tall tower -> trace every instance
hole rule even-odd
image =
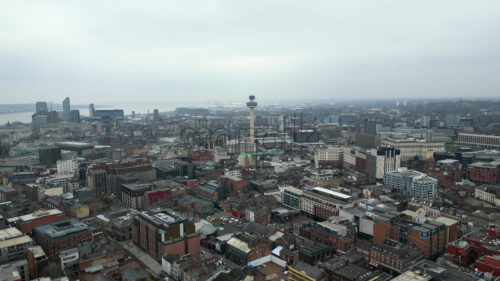
[[[257,106],[257,102],[253,101],[255,100],[255,96],[254,95],[250,95],[249,97],[249,101],[247,102],[247,106],[250,110],[250,142],[253,143],[254,143],[254,121],[255,117],[254,114],[254,110]]]
[[[66,122],[70,122],[70,101],[69,97],[66,97],[63,101],[63,121]]]
[[[94,104],[90,104],[89,107],[89,117],[92,118],[93,118],[94,112],[95,111]]]

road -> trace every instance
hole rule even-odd
[[[145,265],[146,265],[155,276],[157,278],[159,278],[162,271],[162,268],[160,263],[159,263],[147,254],[137,247],[129,240],[130,241],[118,242],[124,249],[128,251]]]

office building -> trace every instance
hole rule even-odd
[[[409,170],[405,168],[399,168],[395,171],[385,173],[384,184],[388,187],[394,189],[399,192],[409,197],[426,198],[432,198],[436,197],[437,193],[437,180],[429,177],[425,174],[414,170]]]
[[[153,116],[153,120],[154,122],[158,122],[160,118],[159,114],[159,110],[158,109],[154,109]]]
[[[190,188],[190,192],[192,195],[201,199],[209,201],[214,203],[225,199],[225,194],[224,187],[216,182],[217,181],[207,181],[209,182],[202,183],[195,185]]]
[[[70,219],[72,220],[61,221],[49,224],[38,226],[33,228],[37,242],[43,249],[51,261],[57,261],[59,257],[59,252],[65,250],[78,247],[81,243],[92,241],[101,237],[102,233],[95,228],[75,219]]]
[[[445,127],[448,128],[454,128],[460,126],[460,115],[454,114],[446,114],[445,117]]]
[[[77,123],[81,122],[80,121],[80,111],[78,110],[71,110],[70,113],[70,122]]]
[[[53,123],[57,123],[61,121],[59,115],[57,111],[49,111],[47,114],[47,119],[48,123],[53,124]]]
[[[147,210],[134,217],[132,228],[132,237],[133,243],[150,255],[153,259],[160,260],[165,254],[173,254],[182,255],[189,254],[196,257],[200,252],[200,236],[196,233],[194,223],[192,218],[187,218],[176,212],[170,209],[165,209],[157,208]]]
[[[494,135],[486,135],[482,134],[466,133],[460,132],[457,139],[455,143],[459,146],[463,146],[468,147],[475,149],[495,149],[500,150],[500,136]]]
[[[411,138],[407,139],[382,139],[382,145],[387,146],[393,147],[400,150],[401,162],[406,162],[415,159],[426,160],[429,152],[445,152],[445,146],[444,142],[427,142],[422,140],[418,140]]]
[[[94,117],[94,110],[95,112],[94,104],[90,104],[89,107],[89,117],[92,118]]]
[[[297,188],[289,186],[290,187],[285,187],[282,194],[282,201],[281,203],[285,206],[295,210],[300,210],[301,206],[301,205],[300,201],[303,194],[303,191]]]
[[[430,116],[428,115],[423,115],[421,118],[421,126],[426,128],[429,127],[430,127]]]
[[[371,120],[365,119],[364,122],[364,134],[373,135],[377,135],[378,133],[382,131],[382,124],[379,122]]]
[[[15,223],[17,228],[21,230],[24,233],[31,233],[34,227],[40,226],[46,224],[52,223],[54,222],[66,220],[65,214],[61,211],[57,209],[52,209],[48,210],[39,210],[34,212],[30,214],[23,215],[16,218]]]
[[[58,160],[56,163],[57,170],[57,174],[69,174],[74,175],[75,173],[78,169],[79,165],[78,161],[74,159],[69,159],[71,160]]]
[[[341,146],[333,145],[324,145],[314,148],[314,163],[316,168],[326,168],[341,167],[343,166],[342,162],[343,156],[343,149]]]
[[[466,170],[466,178],[474,182],[478,183],[495,184],[500,183],[500,161],[495,161],[491,162],[476,162],[469,165]]]
[[[317,217],[323,219],[327,219],[332,216],[338,216],[339,210],[343,208],[351,207],[353,206],[351,196],[338,192],[333,191],[325,188],[320,187],[316,187],[311,190],[303,191],[302,196],[300,201],[301,207],[301,211],[306,213]]]
[[[145,204],[145,193],[151,189],[151,186],[147,184],[137,183],[133,183],[129,184],[122,184],[121,188],[122,192],[121,198],[123,203],[124,203],[125,207],[137,210],[142,210]]]
[[[0,264],[6,264],[6,263],[21,259],[25,259],[28,247],[34,246],[33,240],[27,235],[23,233],[18,229],[14,227],[6,228],[0,230]]]
[[[63,107],[62,120],[65,122],[70,122],[70,110],[71,112],[70,105],[70,101],[69,97],[66,97],[63,101],[62,103]]]
[[[393,171],[400,168],[401,160],[401,155],[400,150],[390,147],[380,147],[376,149],[372,149],[371,154],[375,161],[371,161],[373,167],[370,167],[370,174],[371,178],[374,178],[378,180],[383,180],[386,172]]]
[[[48,112],[48,110],[47,103],[45,102],[37,102],[36,105],[36,109],[35,113],[44,112]]]
[[[92,169],[87,171],[87,186],[93,190],[94,195],[98,195],[99,196],[105,194],[109,194],[110,190],[108,182],[107,174],[106,170],[98,169]]]
[[[32,131],[37,132],[39,132],[41,128],[46,126],[48,123],[47,112],[45,111],[40,111],[42,112],[38,112],[32,115],[32,123],[31,125]]]
[[[56,164],[58,160],[62,159],[61,152],[61,148],[53,146],[49,147],[39,148],[39,161],[41,165],[51,166]]]

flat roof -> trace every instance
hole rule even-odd
[[[0,241],[0,249],[5,248],[6,248],[18,245],[25,244],[33,242],[33,240],[27,235],[22,235],[17,237],[8,239],[6,240]]]
[[[35,230],[42,233],[50,238],[55,239],[66,236],[76,233],[90,230],[90,227],[86,224],[76,219],[72,219],[68,221],[62,221],[36,227],[35,226]]]
[[[9,227],[11,228],[8,228],[0,230],[0,240],[5,240],[20,236],[24,235],[23,234],[20,230],[14,227]]]
[[[442,217],[439,217],[435,219],[434,220],[434,221],[442,223],[446,225],[446,226],[450,226],[456,224],[458,224],[458,221],[445,217],[441,216]]]
[[[248,244],[235,237],[233,237],[227,241],[227,244],[232,246],[241,251],[245,253],[249,253],[250,251],[250,247],[249,249]]]
[[[185,221],[187,220],[187,218],[180,214],[170,209],[167,209],[157,208],[155,209],[150,209],[142,212],[141,215],[142,217],[150,220],[155,223],[159,225],[170,225]]]
[[[312,189],[321,193],[325,193],[332,196],[347,200],[347,199],[351,199],[351,196],[338,192],[333,191],[325,188],[319,187],[315,187]]]
[[[40,210],[33,212],[33,213],[21,216],[18,218],[23,222],[25,222],[30,221],[34,219],[46,216],[54,215],[63,214],[62,211],[61,211],[57,209],[52,209],[48,210]]]
[[[64,142],[57,142],[56,145],[70,146],[77,147],[84,147],[93,146],[93,144],[89,143],[82,142],[70,141],[66,141]]]

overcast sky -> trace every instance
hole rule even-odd
[[[401,0],[327,1],[268,0],[256,1],[226,0],[174,1],[30,0],[0,0],[0,103],[31,103],[39,100],[59,102],[68,95],[74,104],[103,103],[161,103],[191,101],[207,102],[245,100],[251,92],[257,99],[336,98],[500,97],[500,0],[405,1]]]

